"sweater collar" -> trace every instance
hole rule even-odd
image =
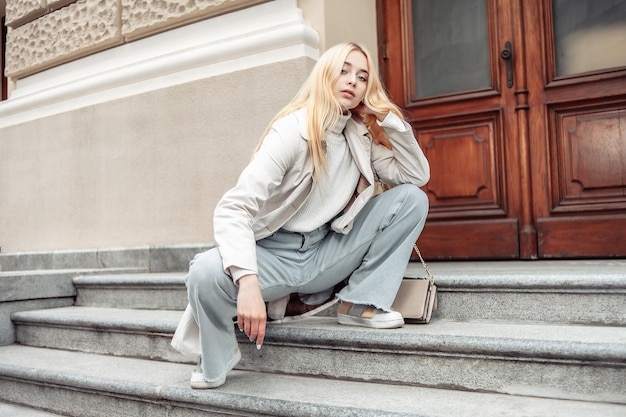
[[[346,113],[348,114],[342,114],[336,125],[331,129],[332,133],[338,134],[342,133],[346,126],[347,122],[352,116],[351,112]]]
[[[350,114],[346,116],[341,116],[345,118],[345,122],[343,122],[342,128],[339,132],[343,131],[345,129],[350,129],[354,131],[361,136],[368,134],[369,132],[363,123],[357,120]],[[300,134],[303,139],[308,140],[307,123],[307,108],[300,108],[294,112],[300,128]]]

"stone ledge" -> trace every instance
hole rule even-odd
[[[146,272],[174,272],[187,271],[189,261],[198,253],[208,250],[213,245],[203,244],[148,247],[112,248],[34,252],[21,252],[0,254],[0,272],[69,269],[102,268],[139,268]]]

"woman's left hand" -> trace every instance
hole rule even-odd
[[[263,299],[257,275],[247,275],[238,279],[239,291],[237,299],[237,306],[238,318],[237,323],[240,330],[246,334],[251,341],[255,341],[259,350],[264,340],[266,328],[266,306]]]

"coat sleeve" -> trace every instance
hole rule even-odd
[[[262,145],[246,168],[242,171],[236,185],[224,194],[222,198],[218,203],[214,213],[214,236],[222,257],[224,270],[228,274],[231,266],[251,271],[258,272],[256,253],[256,242],[253,227],[253,222],[262,207],[282,181],[285,174],[293,165],[302,140],[296,123],[282,123],[278,120],[263,141]]]
[[[420,186],[426,185],[430,177],[430,169],[429,164],[413,133],[412,127],[396,115],[390,112],[381,124],[392,145],[392,150],[378,144],[372,143],[372,164],[375,172],[383,182],[393,185],[411,183]]]

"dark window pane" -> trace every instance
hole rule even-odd
[[[488,30],[486,5],[484,0],[413,0],[412,6],[414,38],[415,80],[416,96],[420,98],[436,95],[467,91],[489,87],[491,78],[489,60]]]
[[[553,0],[553,7],[556,65],[556,73],[560,76],[570,75],[585,72],[617,67],[626,66],[626,0]]]

